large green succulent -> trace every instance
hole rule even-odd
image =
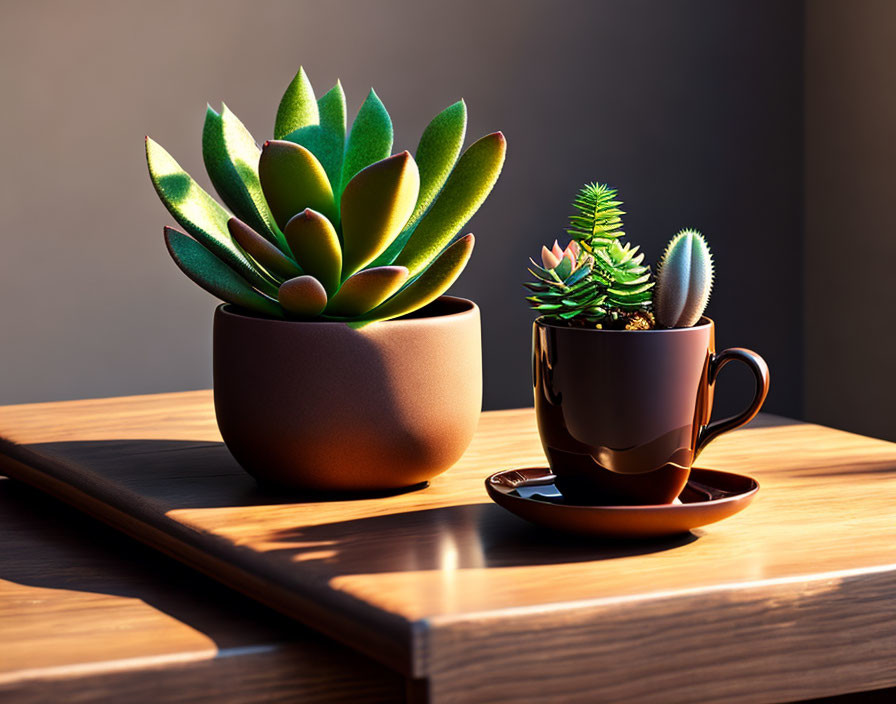
[[[405,315],[429,303],[447,290],[463,269],[473,249],[474,235],[459,236],[461,229],[487,198],[501,171],[507,147],[502,132],[480,138],[461,154],[466,128],[466,105],[460,100],[437,115],[424,130],[414,156],[407,151],[391,156],[393,137],[391,118],[373,89],[347,132],[345,95],[339,83],[317,100],[304,70],[300,70],[279,103],[273,137],[260,148],[241,122],[225,105],[220,113],[208,107],[202,138],[203,160],[212,183],[230,213],[205,192],[158,143],[146,137],[146,154],[150,175],[159,197],[188,235],[166,226],[165,237],[170,254],[186,275],[213,295],[246,310],[275,317],[345,321],[355,326]]]

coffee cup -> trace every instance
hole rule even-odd
[[[639,331],[594,329],[558,325],[539,317],[533,326],[533,377],[536,415],[542,444],[559,490],[571,501],[592,505],[644,505],[671,503],[684,487],[695,459],[711,440],[748,422],[760,411],[769,387],[768,367],[760,355],[745,348],[733,348],[715,352],[714,322],[705,316],[692,327]],[[723,420],[710,421],[715,383],[722,368],[734,360],[743,363],[752,371],[756,382],[752,400],[743,412]]]

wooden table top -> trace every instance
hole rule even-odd
[[[229,702],[292,701],[327,703],[394,702],[403,698],[405,685],[402,677],[315,632],[286,621],[278,614],[238,594],[30,488],[0,476],[0,702],[128,701]]]
[[[432,701],[503,701],[538,692],[559,699],[617,701],[785,701],[896,685],[896,445],[810,424],[775,424],[738,430],[712,443],[699,465],[752,474],[763,486],[753,505],[743,513],[680,539],[615,545],[546,534],[488,502],[482,480],[497,469],[544,462],[531,410],[485,412],[471,447],[459,463],[425,490],[385,497],[320,502],[264,495],[230,458],[216,431],[210,391],[0,408],[0,471],[30,482],[372,656],[410,677],[426,679]]]

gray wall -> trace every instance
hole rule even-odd
[[[802,179],[802,3],[798,2],[448,2],[205,2],[82,2],[5,2],[0,27],[0,164],[0,208],[4,221],[0,259],[0,403],[198,388],[210,385],[210,316],[214,301],[182,276],[166,256],[160,230],[170,220],[151,189],[143,161],[143,134],[154,136],[204,185],[199,139],[205,103],[225,100],[260,140],[269,136],[278,97],[300,63],[321,92],[341,76],[354,112],[372,84],[394,116],[398,148],[412,148],[430,116],[462,95],[469,105],[471,137],[502,128],[510,143],[505,175],[470,229],[478,234],[477,253],[454,292],[475,298],[483,308],[487,408],[529,405],[529,332],[532,316],[523,300],[526,259],[544,243],[562,235],[570,198],[582,182],[598,179],[619,186],[629,215],[626,230],[654,261],[675,230],[688,224],[709,234],[719,271],[710,313],[719,321],[719,344],[751,346],[768,358],[775,378],[767,409],[798,416],[802,401],[801,257]],[[720,405],[733,410],[747,393],[742,374],[727,371]],[[839,222],[855,223],[853,208]]]
[[[806,415],[811,420],[896,441],[896,285],[893,278],[896,259],[896,161],[896,3],[883,0],[846,3],[826,1],[807,4],[806,47],[807,74],[806,79]]]

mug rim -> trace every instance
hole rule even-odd
[[[671,333],[685,333],[689,331],[700,330],[714,326],[714,321],[709,317],[704,315],[699,319],[697,324],[689,327],[675,328],[656,328],[648,330],[603,329],[569,326],[553,323],[546,320],[546,316],[540,316],[533,321],[535,325],[563,330],[578,331],[589,333],[629,333],[648,334]]]

